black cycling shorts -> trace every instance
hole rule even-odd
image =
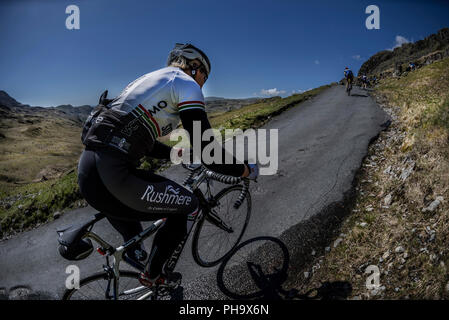
[[[151,172],[133,167],[121,153],[110,150],[85,150],[81,156],[78,168],[78,181],[81,194],[92,207],[110,216],[121,220],[140,221],[149,221],[176,215],[187,215],[197,210],[198,206],[198,200],[190,191],[175,182]]]

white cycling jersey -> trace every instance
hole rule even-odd
[[[205,110],[204,97],[200,87],[193,79],[178,67],[166,67],[144,75],[132,82],[122,91],[120,95],[113,100],[110,105],[112,109],[124,114],[131,114],[137,119],[144,119],[138,123],[143,124],[155,140],[159,137],[167,135],[176,128],[180,121],[179,113],[185,110],[196,109]]]

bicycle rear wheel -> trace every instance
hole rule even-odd
[[[81,280],[79,289],[69,289],[65,291],[62,300],[113,300],[113,281],[106,272],[100,272]],[[120,271],[119,287],[117,300],[135,300],[142,296],[150,291],[150,289],[141,285],[138,280],[139,274],[131,271]]]
[[[251,199],[249,191],[244,201],[238,209],[234,209],[234,204],[238,198],[242,189],[242,185],[237,185],[221,190],[215,197],[217,204],[212,210],[212,214],[219,218],[228,227],[219,226],[219,224],[207,214],[200,219],[193,235],[192,252],[194,260],[200,265],[204,267],[211,267],[216,265],[229,255],[238,244],[242,237],[245,231],[249,221],[251,212]]]

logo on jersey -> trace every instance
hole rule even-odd
[[[148,202],[155,203],[168,204],[189,205],[192,200],[190,196],[186,196],[180,195],[180,189],[178,188],[175,189],[171,184],[167,186],[164,192],[158,192],[154,190],[154,186],[148,185],[144,193],[140,199]]]
[[[139,124],[138,119],[134,119],[128,123],[121,131],[123,134],[129,137],[136,131],[138,130],[139,126]]]
[[[152,106],[152,110],[149,108],[147,109],[149,113],[153,116],[159,111],[162,109],[166,108],[168,104],[167,103],[167,102],[162,100],[157,103],[157,106]]]

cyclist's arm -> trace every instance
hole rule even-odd
[[[206,129],[211,129],[211,127],[205,111],[197,109],[190,110],[180,111],[180,116],[184,129],[189,133],[191,145],[193,145],[193,125],[194,121],[200,121],[201,125],[201,136]],[[214,171],[222,174],[234,176],[238,177],[244,174],[246,168],[244,164],[238,164],[235,158],[233,157],[232,164],[225,164],[225,154],[228,153],[223,147],[222,150],[222,164],[203,164],[208,168]],[[210,143],[217,143],[213,136],[210,141],[201,141],[201,152],[203,151],[204,147]]]
[[[191,146],[193,146],[193,127],[194,121],[199,121],[201,125],[201,137],[205,131],[211,128],[205,109],[204,98],[200,88],[195,82],[177,78],[173,84],[173,96],[178,105],[178,109],[183,128],[189,133]],[[203,164],[208,168],[216,172],[233,176],[241,176],[247,172],[245,164],[239,164],[235,158],[228,155],[229,158],[232,158],[232,164],[225,164],[226,155],[228,152],[222,147],[222,155],[221,164]],[[210,143],[218,143],[213,136],[210,141],[201,141],[201,155],[204,148]]]
[[[171,147],[167,145],[156,140],[153,149],[147,155],[147,156],[158,159],[170,159],[170,153],[172,149]]]

